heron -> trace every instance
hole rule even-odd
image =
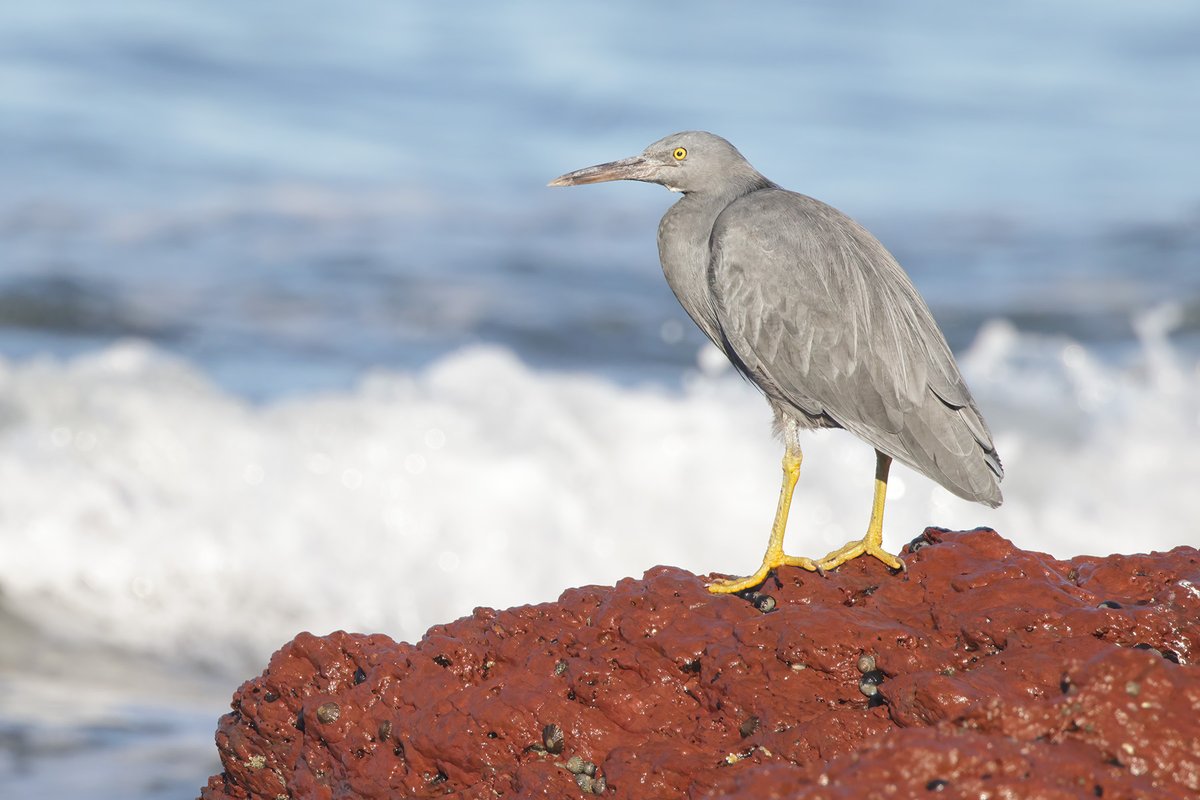
[[[757,587],[784,565],[823,573],[862,555],[872,556],[894,570],[904,570],[904,561],[883,549],[882,529],[889,471],[893,459],[907,465],[960,497],[992,507],[1000,505],[1003,468],[989,431],[929,308],[900,264],[869,231],[840,211],[810,196],[783,189],[757,171],[730,142],[709,132],[686,131],[657,140],[638,155],[569,172],[551,181],[549,186],[570,186],[620,180],[656,183],[683,195],[664,215],[658,227],[658,251],[666,281],[687,314],[744,377],[764,394],[774,414],[775,430],[784,442],[783,481],[766,552],[758,569],[750,576],[717,580],[707,586],[714,593],[738,593]],[[865,535],[817,559],[786,555],[783,546],[789,511],[803,456],[799,439],[801,430],[841,427],[876,449],[873,501]]]

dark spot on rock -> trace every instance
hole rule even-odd
[[[859,684],[859,688],[861,693],[872,701],[877,701],[876,705],[883,702],[882,698],[879,694],[878,686],[883,683],[885,677],[882,671],[877,669],[873,669],[862,674]]]
[[[699,659],[694,659],[684,663],[680,668],[681,672],[688,674],[696,674],[700,672],[701,668],[701,664]]]
[[[949,786],[949,782],[943,779],[935,779],[929,781],[925,787],[927,791],[936,792],[941,792]]]
[[[263,698],[265,702],[270,703],[277,701],[279,697],[276,693],[269,691],[265,693],[264,698]]]
[[[494,731],[490,731],[485,735],[489,739],[493,739],[493,740],[498,738],[498,734]]]
[[[334,702],[325,702],[317,708],[316,715],[319,722],[324,723],[330,723],[335,721],[340,717],[341,711],[339,705]]]
[[[565,738],[562,730],[559,725],[551,723],[544,727],[542,733],[542,744],[545,750],[552,754],[558,754],[562,752]]]
[[[1169,649],[1163,649],[1162,654],[1163,658],[1176,664],[1182,664],[1181,658],[1177,652]]]
[[[567,699],[570,701],[574,701],[578,698],[573,688],[569,688],[567,694]]]
[[[759,729],[760,725],[760,718],[752,714],[739,725],[739,733],[742,739],[749,737]]]
[[[924,533],[908,543],[907,548],[910,553],[915,553],[924,548],[932,545],[934,543],[928,539]]]
[[[1098,604],[1098,608],[1120,609],[1122,606],[1121,604],[1115,601],[1109,600],[1105,600]]]
[[[354,677],[354,681],[356,685],[362,683],[366,681],[366,673],[361,667],[355,670]]]
[[[444,772],[439,769],[435,775],[431,777],[428,781],[430,785],[438,785],[447,781],[449,777]]]
[[[1098,784],[1093,786],[1093,792],[1094,796],[1099,797],[1103,797],[1104,793],[1104,788]]]
[[[294,727],[301,732],[305,732],[305,722],[302,710],[297,714],[297,718],[295,724],[294,722]]]
[[[439,654],[433,658],[434,662],[443,667],[448,667],[452,665],[451,661],[448,657],[443,654]]]

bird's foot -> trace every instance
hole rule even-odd
[[[819,567],[811,558],[788,556],[781,552],[775,553],[769,552],[756,572],[747,577],[716,580],[707,586],[708,591],[718,594],[731,594],[741,592],[761,585],[772,571],[782,566],[795,566],[811,571],[820,571]]]
[[[815,562],[816,568],[822,572],[833,569],[853,559],[863,555],[869,555],[876,558],[892,569],[905,571],[906,567],[904,561],[898,557],[889,553],[882,549],[881,538],[869,534],[861,540],[852,541],[828,554]]]

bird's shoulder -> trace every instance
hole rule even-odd
[[[868,323],[877,309],[873,308],[887,294],[898,293],[923,306],[906,274],[872,234],[844,213],[823,202],[803,194],[772,186],[743,195],[729,203],[716,217],[709,238],[708,282],[716,299],[727,298],[726,310],[744,307],[749,295],[754,295],[756,311],[778,317],[789,328],[797,324],[825,322],[824,333],[838,336]],[[903,308],[906,303],[886,304]]]
[[[713,237],[741,236],[750,241],[766,235],[769,239],[796,239],[803,236],[821,236],[839,232],[852,237],[874,237],[853,219],[829,204],[805,194],[770,185],[732,200],[718,215],[713,225]]]
[[[860,261],[892,261],[891,256],[871,233],[846,214],[834,207],[813,197],[773,185],[735,198],[716,216],[710,237],[710,250],[733,256],[753,256],[757,263],[768,263],[777,259],[791,260],[799,268],[831,266],[845,260],[837,257],[816,258],[823,250],[834,249],[842,256],[858,255]]]

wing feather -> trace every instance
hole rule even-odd
[[[989,432],[961,376],[947,344],[922,298],[897,262],[869,232],[837,210],[803,195],[773,188],[756,191],[731,203],[718,217],[712,231],[707,279],[724,349],[737,366],[774,400],[815,419],[825,418],[854,433],[883,452],[925,474],[960,496],[997,506],[1001,499],[998,484],[1003,472]]]

